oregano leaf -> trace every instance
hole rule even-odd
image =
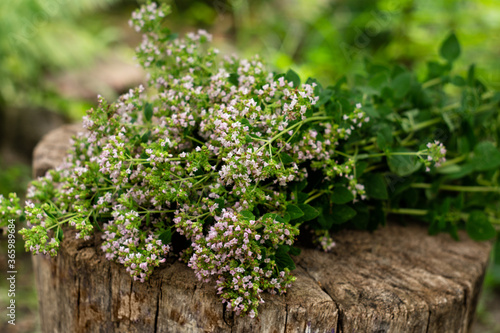
[[[144,116],[147,121],[151,121],[153,114],[153,108],[151,103],[146,103],[144,106]]]
[[[453,32],[448,35],[448,36],[443,42],[441,45],[439,53],[440,53],[441,57],[451,63],[457,59],[460,55],[461,51],[460,44],[455,34]]]
[[[299,76],[296,72],[291,69],[289,69],[285,76],[285,78],[288,82],[292,82],[294,87],[295,88],[301,87],[300,86],[301,81]]]
[[[336,204],[344,204],[350,202],[354,200],[354,196],[351,191],[346,188],[345,186],[341,185],[336,185],[333,190],[331,198],[331,201]]]
[[[169,245],[171,242],[172,237],[172,233],[170,229],[167,229],[159,235],[159,239],[161,240],[164,245]]]
[[[488,220],[488,219],[484,212],[477,210],[471,212],[466,223],[466,230],[469,236],[474,240],[480,241],[483,240],[488,240],[495,237],[496,233],[495,229]]]

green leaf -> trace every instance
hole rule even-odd
[[[329,89],[324,89],[319,96],[319,99],[316,105],[318,107],[325,104],[326,103],[330,100],[333,95],[333,90]]]
[[[152,104],[148,103],[147,102],[144,106],[144,116],[147,121],[151,121],[153,114],[153,109]]]
[[[452,119],[449,114],[445,113],[442,113],[443,120],[444,120],[450,131],[451,132],[453,132],[455,129],[455,125],[453,123]]]
[[[440,167],[436,169],[438,173],[443,174],[453,174],[461,171],[462,169],[461,167],[455,164],[450,164],[452,165],[446,165],[442,167]]]
[[[441,46],[439,52],[442,58],[446,60],[451,63],[458,58],[461,52],[460,44],[455,34],[452,32],[444,41]]]
[[[46,209],[44,207],[43,210],[46,214],[47,216],[55,220],[57,220],[55,216],[50,212]]]
[[[292,259],[288,253],[289,249],[290,249],[289,246],[284,245],[280,245],[276,251],[275,257],[277,266],[280,271],[283,271],[285,267],[291,270],[294,270],[296,267]]]
[[[358,86],[357,88],[362,94],[371,95],[380,95],[380,91],[370,86]]]
[[[305,178],[304,180],[300,182],[296,182],[291,185],[292,190],[298,192],[300,192],[306,188],[307,184],[307,180]]]
[[[61,228],[59,227],[58,226],[56,233],[56,239],[59,239],[57,240],[62,241],[63,239],[63,232]]]
[[[409,92],[411,85],[411,81],[412,77],[411,73],[407,72],[403,72],[395,77],[392,82],[392,88],[394,92],[394,96],[399,99],[404,97]]]
[[[333,190],[333,192],[331,197],[331,201],[336,204],[344,204],[350,202],[354,200],[354,197],[351,191],[348,190],[345,186],[341,185],[336,185]]]
[[[331,229],[333,225],[339,225],[346,222],[355,217],[357,213],[354,209],[347,205],[336,205],[334,204],[330,206],[326,205],[322,207],[322,214],[317,218],[318,223],[322,229],[327,230]]]
[[[474,156],[471,162],[473,163],[476,170],[479,171],[486,171],[498,169],[500,166],[500,152],[494,145],[494,144],[488,141],[484,141],[477,144],[474,149]]]
[[[399,176],[404,177],[409,176],[420,168],[422,164],[416,156],[398,155],[390,155],[387,159],[390,170]],[[392,152],[409,152],[408,149],[401,148],[400,149],[396,149]]]
[[[283,216],[283,221],[284,219],[285,223],[287,223],[291,221],[291,217],[289,213],[285,213]]]
[[[296,72],[291,69],[289,69],[285,76],[286,81],[291,82],[293,82],[294,89],[295,88],[301,87],[300,86],[301,81],[299,76]]]
[[[168,39],[166,40],[174,40],[178,38],[178,33],[172,33],[168,34],[166,38]],[[167,28],[166,30],[168,30]]]
[[[284,219],[281,217],[276,213],[267,213],[262,216],[262,219],[266,219],[271,218],[273,220],[280,222],[285,223],[285,219]]]
[[[465,86],[466,84],[466,82],[464,78],[458,75],[454,76],[453,76],[450,81],[453,85],[460,87]]]
[[[301,249],[297,247],[290,247],[289,252],[287,252],[291,255],[296,256],[300,255],[301,251]]]
[[[239,84],[239,75],[236,73],[231,73],[228,78],[228,82],[236,86],[240,85]]]
[[[307,194],[302,192],[302,190],[306,188],[307,184],[307,180],[305,178],[303,181],[299,182],[295,182],[290,185],[290,188],[293,194],[294,198],[294,202],[296,202],[300,203],[306,200],[307,200],[308,195]]]
[[[380,126],[377,126],[377,143],[378,147],[382,150],[384,150],[391,147],[393,143],[394,137],[392,133],[392,127],[389,125],[385,123],[381,123]]]
[[[357,214],[355,210],[349,206],[347,205],[334,205],[332,211],[332,215],[336,224],[340,224],[346,222],[351,219]]]
[[[445,73],[449,70],[448,66],[440,64],[440,63],[432,61],[431,61],[427,63],[428,75],[428,79],[431,79],[444,76]]]
[[[317,95],[319,95],[323,89],[323,88],[320,82],[316,79],[310,77],[306,80],[306,84],[312,85],[315,84],[317,85],[314,88],[314,93]]]
[[[355,166],[356,170],[356,177],[360,177],[363,173],[366,168],[368,167],[368,163],[363,161],[358,161]]]
[[[144,133],[141,138],[141,142],[143,143],[147,143],[150,137],[151,133],[151,131],[147,131],[149,132]]]
[[[495,237],[496,233],[495,229],[488,220],[487,216],[481,211],[477,210],[471,212],[467,221],[466,226],[466,230],[471,239],[479,241],[484,240],[488,240]]]
[[[281,153],[280,156],[280,158],[283,163],[284,164],[288,164],[293,162],[294,160],[289,154],[285,153]]]
[[[219,199],[215,199],[214,202],[218,204],[218,206],[216,210],[219,215],[222,211],[222,210],[225,206],[225,200],[222,198],[217,198]]]
[[[298,219],[298,222],[304,222],[309,221],[315,218],[320,215],[319,211],[310,205],[308,204],[299,204],[297,205],[304,214],[303,216]]]
[[[244,210],[239,213],[245,218],[243,219],[245,219],[249,221],[251,220],[255,220],[256,219],[254,214],[251,212],[247,210]]]
[[[365,185],[366,194],[373,199],[385,200],[389,199],[387,190],[387,186],[383,175],[379,173],[373,174],[367,174],[364,178],[363,184]]]
[[[299,206],[291,204],[287,206],[286,211],[289,215],[290,213],[290,220],[294,220],[304,216],[305,214],[299,207]]]
[[[171,243],[172,233],[170,229],[168,229],[159,235],[159,239],[161,240],[164,245],[169,245]]]
[[[341,224],[346,222],[355,217],[357,213],[354,209],[347,205],[333,205],[329,211],[323,211],[322,218],[318,218],[318,222],[326,229],[330,229],[334,224]]]
[[[305,202],[308,198],[308,194],[303,192],[299,192],[298,194],[297,192],[296,199],[297,203],[301,203]]]
[[[471,64],[469,67],[467,75],[467,84],[472,87],[474,87],[475,79],[475,64]]]
[[[383,87],[384,88],[389,82],[389,77],[388,73],[384,72],[380,72],[371,77],[369,81],[369,86],[375,89],[377,95],[379,95]]]
[[[239,122],[243,125],[248,126],[250,128],[252,127],[248,119],[244,118],[241,118]]]

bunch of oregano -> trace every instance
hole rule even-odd
[[[234,56],[221,56],[210,46],[211,36],[205,32],[191,33],[180,39],[161,24],[169,8],[150,3],[134,13],[131,24],[145,35],[136,57],[149,73],[147,87],[138,87],[111,103],[99,97],[99,108],[89,110],[83,122],[86,132],[76,138],[64,164],[30,184],[23,215],[29,226],[21,231],[29,251],[56,255],[66,227],[77,228],[77,238],[88,239],[96,231],[102,235],[102,248],[107,258],[123,264],[134,279],[144,281],[168,256],[179,255],[202,281],[215,280],[222,301],[235,312],[255,316],[264,291],[283,293],[294,282],[292,256],[299,252],[293,245],[300,233],[327,252],[335,245],[331,235],[342,226],[373,230],[390,214],[413,215],[428,222],[432,233],[446,231],[458,239],[457,230],[464,227],[473,239],[481,240],[495,237],[494,223],[499,224],[500,118],[498,111],[500,95],[490,91],[475,77],[473,65],[465,77],[452,73],[452,65],[460,53],[460,46],[453,33],[440,47],[441,62],[429,62],[427,76],[423,82],[403,67],[367,63],[365,75],[357,75],[349,86],[345,78],[326,88],[312,78],[303,83],[292,69],[283,75],[270,72],[261,58],[241,59]],[[17,196],[11,193],[10,198],[0,200],[2,222],[22,214]]]

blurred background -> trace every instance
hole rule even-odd
[[[225,53],[236,53],[243,57],[259,54],[270,67],[282,72],[292,68],[304,78],[315,77],[325,85],[343,76],[363,71],[365,61],[396,62],[414,70],[422,79],[428,74],[428,63],[438,59],[438,47],[450,32],[454,30],[462,45],[462,56],[454,67],[465,73],[469,64],[475,63],[478,76],[489,88],[500,89],[500,2],[496,0],[271,0],[174,0],[165,2],[172,4],[173,13],[167,18],[171,29],[180,33],[202,28],[214,34],[214,44]],[[142,38],[128,27],[129,16],[141,1],[127,0],[1,0],[0,5],[0,195],[15,191],[22,197],[31,176],[31,156],[33,148],[45,133],[65,123],[79,121],[86,110],[95,105],[98,93],[111,100],[144,80],[144,73],[133,63],[134,49]],[[22,239],[17,240],[17,324],[14,328],[1,320],[0,332],[39,332],[38,304],[29,254],[24,253]],[[500,332],[500,266],[496,266],[492,264],[487,274],[476,323],[473,332]],[[6,279],[0,279],[0,306],[3,310],[7,305]],[[0,272],[6,272],[6,242],[3,236],[0,251]],[[495,251],[500,258],[500,247]]]

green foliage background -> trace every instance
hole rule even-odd
[[[364,57],[376,61],[395,61],[415,68],[422,76],[425,71],[425,62],[436,57],[438,45],[451,30],[455,31],[463,47],[464,55],[459,59],[458,68],[474,62],[478,63],[478,74],[497,88],[500,84],[500,70],[495,62],[500,52],[497,46],[500,37],[500,3],[493,0],[463,1],[457,0],[377,0],[365,0],[339,1],[317,0],[271,1],[260,0],[175,1],[181,19],[189,24],[224,30],[239,51],[247,55],[260,54],[274,66],[284,71],[291,66],[304,77],[312,76],[328,82],[345,74],[363,70]]]

